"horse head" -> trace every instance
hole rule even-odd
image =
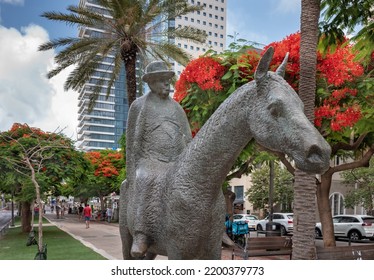
[[[331,151],[330,146],[304,114],[304,107],[302,102],[297,94],[289,84],[283,78],[288,57],[288,53],[283,62],[275,72],[268,71],[269,67],[274,51],[271,46],[261,59],[255,73],[255,81],[256,85],[255,98],[250,99],[258,105],[252,106],[253,110],[249,112],[249,123],[252,134],[258,143],[268,149],[274,151],[283,152],[291,156],[295,162],[297,168],[309,173],[321,174],[328,170]]]

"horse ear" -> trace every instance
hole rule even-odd
[[[261,82],[261,80],[265,77],[269,69],[270,63],[272,59],[274,53],[274,49],[271,45],[266,51],[260,60],[257,67],[254,75],[256,82]]]
[[[289,53],[287,52],[284,59],[281,64],[277,69],[276,72],[277,74],[284,78],[287,64],[289,55]]]

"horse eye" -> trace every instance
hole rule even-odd
[[[270,112],[270,113],[273,117],[277,117],[276,118],[281,116],[281,113],[282,109],[279,103],[275,103],[271,104],[268,108]]]

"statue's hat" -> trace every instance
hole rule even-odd
[[[148,83],[152,78],[166,79],[170,79],[175,75],[174,71],[169,70],[167,67],[166,63],[162,61],[155,61],[150,63],[146,66],[145,73],[142,77],[143,81]]]

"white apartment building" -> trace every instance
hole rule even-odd
[[[227,0],[188,0],[189,4],[205,7],[202,11],[195,12],[175,19],[175,28],[186,26],[191,26],[206,31],[208,36],[205,44],[198,44],[185,40],[176,39],[175,42],[179,47],[184,49],[195,58],[209,50],[212,49],[218,53],[223,51],[226,47],[226,38],[227,6]],[[179,76],[184,67],[177,63],[175,65],[175,73]]]

